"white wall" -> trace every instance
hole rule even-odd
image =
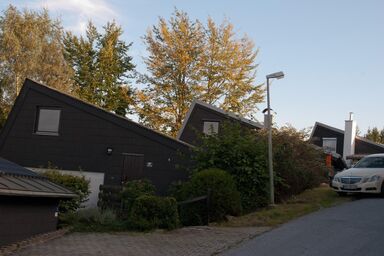
[[[77,171],[67,170],[58,170],[54,170],[57,171],[63,174],[67,174],[75,176],[84,176],[85,178],[86,179],[90,181],[90,190],[91,192],[89,196],[89,200],[82,205],[86,208],[93,208],[97,207],[99,188],[101,184],[104,184],[104,173],[92,172]],[[39,173],[51,170],[53,169],[41,168],[37,168],[25,167],[31,170]]]

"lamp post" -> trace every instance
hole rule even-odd
[[[266,76],[267,84],[267,101],[268,121],[268,162],[270,181],[270,205],[272,206],[275,204],[274,199],[274,187],[273,170],[273,166],[272,145],[272,121],[271,117],[270,100],[269,80],[272,79],[280,79],[284,78],[284,73],[280,71],[280,72],[273,73]]]

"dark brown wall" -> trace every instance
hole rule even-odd
[[[9,197],[0,196],[0,246],[2,246],[26,239],[34,235],[40,234],[56,230],[57,222],[57,218],[54,216],[58,205],[58,199],[37,198]]]
[[[181,135],[179,139],[183,141],[193,145],[199,145],[198,138],[198,134],[203,132],[204,121],[219,121],[219,134],[220,132],[220,128],[223,123],[228,121],[237,122],[243,126],[249,128],[254,129],[255,127],[249,124],[242,122],[224,114],[215,111],[198,104],[196,104]]]
[[[355,154],[369,154],[384,153],[384,148],[379,146],[368,143],[362,140],[356,139],[355,144]]]
[[[80,170],[105,173],[105,184],[115,185],[120,184],[123,161],[123,153],[144,154],[144,163],[153,162],[152,168],[144,166],[143,173],[144,177],[152,180],[161,193],[166,190],[169,183],[174,180],[185,179],[186,173],[182,171],[176,170],[176,165],[184,166],[185,160],[179,156],[181,152],[187,154],[190,147],[155,133],[135,124],[130,125],[127,121],[113,116],[89,105],[85,106],[75,100],[71,99],[56,92],[45,94],[44,90],[39,87],[37,89],[31,88],[27,92],[17,114],[13,120],[8,120],[7,125],[11,127],[3,137],[4,141],[0,146],[0,156],[26,167],[45,167],[49,161],[63,170]],[[61,109],[60,136],[46,136],[34,134],[34,130],[37,108],[46,106],[57,107]],[[107,147],[113,148],[113,155],[106,155]],[[94,112],[102,112],[102,118]]]

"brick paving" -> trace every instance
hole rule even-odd
[[[189,227],[171,231],[158,231],[150,233],[135,233],[131,232],[123,233],[72,233],[56,239],[45,242],[46,243],[32,245],[15,252],[11,256],[98,256],[117,256],[122,255],[145,256],[149,255],[152,256],[160,255],[169,256],[184,256],[192,255],[196,256],[215,255],[269,230],[269,227],[253,227],[235,228],[213,227]]]

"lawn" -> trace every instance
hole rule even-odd
[[[217,224],[221,226],[233,227],[252,226],[276,226],[284,223],[296,218],[323,208],[331,207],[339,204],[353,200],[353,197],[341,197],[339,196],[327,186],[323,186],[310,190],[308,190],[288,200],[273,207],[264,208],[252,213],[238,217],[231,218],[229,221]]]

